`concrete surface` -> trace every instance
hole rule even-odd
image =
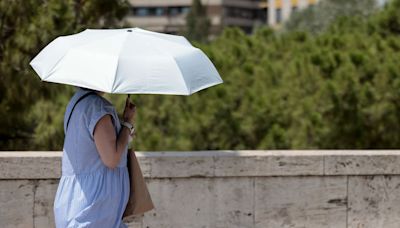
[[[400,228],[400,151],[393,150],[363,151],[311,150],[301,151],[213,151],[191,152],[136,152],[156,208],[142,216],[127,222],[129,227],[142,228],[181,228],[279,228],[286,227],[301,228],[341,227],[368,228]],[[0,227],[41,227],[54,227],[52,206],[61,171],[61,152],[0,152]]]

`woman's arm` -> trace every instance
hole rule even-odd
[[[113,168],[117,167],[120,161],[122,155],[129,141],[129,136],[130,132],[127,127],[122,127],[117,137],[115,130],[113,124],[111,115],[104,115],[98,122],[95,127],[94,132],[94,139],[96,147],[99,153],[101,159],[104,164],[109,168]],[[124,113],[124,121],[132,123],[133,121],[135,110],[135,106],[127,99],[125,108]]]

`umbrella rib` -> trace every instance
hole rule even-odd
[[[187,83],[181,70],[178,65],[176,61],[176,58],[174,56],[167,52],[159,49],[160,48],[155,47],[148,43],[149,42],[145,39],[144,39],[148,46],[152,47],[159,52],[165,54],[169,56],[173,59],[173,61],[181,75],[182,75],[182,79],[186,88],[187,91],[190,95],[190,88],[189,88]],[[173,43],[175,42],[167,41]],[[158,39],[160,39],[159,37]],[[187,48],[186,46],[185,48]]]
[[[48,72],[42,79],[42,81],[49,78],[54,72],[54,71],[59,64],[69,52],[70,50],[69,48],[60,59],[59,57],[59,59]]]
[[[113,83],[112,81],[110,92],[112,93],[114,90],[114,88],[116,80],[116,76],[118,71],[119,65],[120,54],[123,48],[121,48],[125,45],[121,45],[121,47],[117,56],[117,65],[115,69],[115,74],[114,72],[115,77],[113,79]],[[125,39],[123,42],[124,43],[126,42],[128,34],[127,36],[126,34]]]
[[[179,65],[178,65],[175,57],[171,55],[170,55],[173,59],[176,66],[182,76],[182,78],[186,88],[189,95],[191,94],[191,88],[189,87],[187,82],[185,78],[183,73],[179,67]]]

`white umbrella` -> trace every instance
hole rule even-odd
[[[73,85],[110,93],[129,94],[166,94],[189,95],[207,87],[222,83],[222,80],[213,64],[201,50],[191,45],[184,37],[148,31],[137,28],[127,29],[88,29],[77,34],[58,37],[44,48],[30,63],[42,80],[52,82]]]

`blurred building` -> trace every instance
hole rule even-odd
[[[212,25],[210,29],[211,34],[217,34],[226,26],[234,26],[242,28],[246,33],[251,33],[254,28],[259,25],[267,24],[272,26],[276,26],[288,18],[292,12],[316,3],[319,0],[202,0],[203,5],[206,7],[208,16]],[[126,21],[132,25],[155,31],[164,32],[174,34],[178,33],[185,27],[185,15],[189,12],[192,0],[129,0],[131,7],[131,11]]]
[[[312,6],[318,2],[320,0],[265,0],[261,2],[260,6],[267,14],[265,23],[271,26],[275,26],[280,24],[285,21],[289,18],[292,12],[303,9],[307,7]]]

